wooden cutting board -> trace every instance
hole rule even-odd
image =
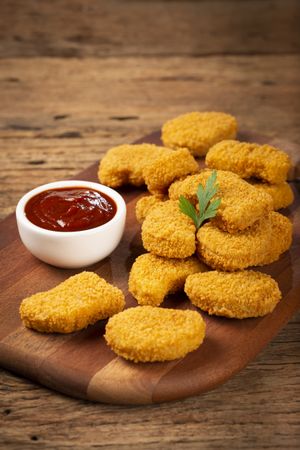
[[[18,309],[22,299],[36,292],[49,289],[79,271],[58,269],[41,262],[32,256],[24,247],[19,239],[14,215],[10,216],[0,224],[1,281],[0,316],[0,366],[68,395],[103,402],[122,404],[144,404],[175,400],[210,390],[224,382],[247,365],[277,333],[300,307],[300,206],[299,185],[295,180],[293,187],[296,199],[293,205],[283,212],[293,220],[294,226],[293,246],[276,262],[259,270],[271,274],[278,282],[284,297],[273,313],[263,318],[240,320],[212,317],[202,313],[207,325],[207,334],[203,346],[182,359],[165,363],[143,363],[135,364],[118,357],[106,346],[103,336],[106,322],[102,321],[82,331],[67,335],[43,334],[24,328],[19,318]],[[141,242],[139,225],[136,220],[134,211],[136,200],[146,191],[128,188],[120,190],[127,203],[128,214],[125,234],[119,246],[110,257],[88,268],[125,291],[127,306],[135,306],[136,302],[128,292],[127,283],[129,270],[136,257],[144,252]],[[179,308],[194,308],[183,293],[171,296],[164,302],[163,306]],[[78,175],[77,179],[97,181],[98,162]],[[264,137],[248,133],[241,133],[239,138],[263,143],[268,141]],[[159,133],[155,133],[138,141],[159,143]],[[295,149],[286,142],[283,148],[297,156]]]

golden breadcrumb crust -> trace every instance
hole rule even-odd
[[[273,184],[285,182],[291,163],[289,156],[281,150],[266,144],[260,145],[253,143],[241,142],[233,140],[225,140],[213,146],[206,155],[206,163],[209,168],[228,170],[233,172],[244,178],[254,177]]]
[[[294,195],[291,187],[287,182],[283,182],[278,184],[263,183],[256,180],[251,180],[250,183],[255,187],[261,191],[267,193],[272,196],[273,202],[273,209],[278,210],[282,208],[285,208],[292,204],[294,200]]]
[[[140,256],[136,259],[131,269],[129,276],[129,290],[140,305],[146,305],[159,306],[163,301],[166,296],[170,293],[175,293],[183,288],[186,277],[191,274],[207,270],[204,264],[200,262],[198,258],[194,257],[190,257],[185,259],[172,259],[164,258],[148,253]]]
[[[197,237],[197,252],[200,258],[209,266],[215,269],[228,271],[232,271],[246,268],[250,266],[261,266],[276,261],[282,253],[290,247],[292,239],[292,225],[289,219],[279,213],[271,211],[268,215],[257,222],[245,231],[234,234],[230,234],[223,231],[218,228],[211,223],[207,223],[198,230]]]
[[[186,354],[198,348],[203,341],[205,334],[205,323],[198,312],[189,310],[178,310],[161,308],[149,306],[140,306],[133,308],[129,308],[109,319],[106,328],[105,338],[108,344],[116,354],[126,359],[136,362],[144,362],[167,361],[184,357]]]
[[[161,204],[157,205],[152,211],[148,213],[142,225],[142,237],[143,245],[146,250],[159,256],[170,258],[185,258],[190,256],[196,251],[196,242],[195,235],[196,229],[192,219],[180,212],[179,208],[178,201],[167,200]]]
[[[135,211],[138,222],[141,223],[145,220],[146,215],[151,211],[158,205],[160,204],[167,199],[167,198],[163,196],[151,195],[146,195],[148,196],[144,196],[137,201]]]
[[[143,171],[145,166],[164,154],[169,154],[172,150],[163,147],[159,147],[153,144],[125,144],[109,149],[101,161],[99,168],[98,175],[100,182],[111,187],[118,187],[127,184],[131,184],[135,186],[140,186],[146,183],[145,182]]]
[[[199,171],[199,167],[197,162],[186,148],[176,151],[172,150],[169,154],[164,154],[148,164],[144,169],[143,174],[144,174],[145,182],[150,193],[155,194],[164,194],[173,181],[179,178]]]
[[[20,312],[21,318],[25,326],[41,332],[46,332],[69,333],[80,330],[100,320],[105,319],[124,309],[125,303],[124,296],[121,290],[108,283],[96,274],[91,272],[83,272],[69,278],[52,289],[48,291],[38,293],[24,299],[20,306]]]
[[[256,317],[263,316],[273,311],[275,307],[281,298],[281,294],[277,282],[270,276],[259,272],[251,271],[242,271],[230,273],[214,271],[204,273],[198,273],[190,276],[186,279],[185,288],[186,293],[193,304],[211,315],[215,315],[241,319],[251,317]]]
[[[216,143],[225,139],[235,139],[237,131],[237,121],[233,116],[222,112],[191,112],[177,117],[166,122],[162,128],[162,142],[168,147],[176,149],[184,148],[188,148],[193,155],[200,156],[205,155],[209,148]]]
[[[259,191],[237,175],[231,172],[219,170],[217,173],[217,183],[219,187],[216,197],[221,198],[221,202],[216,217],[211,221],[218,227],[230,233],[235,233],[241,230],[244,230],[252,225],[259,219],[272,210],[273,206],[273,202],[271,196],[267,193]],[[198,203],[197,196],[197,189],[200,184],[204,186],[212,171],[207,169],[198,174],[189,176],[183,180],[176,181],[169,187],[169,195],[172,200],[178,199],[182,195],[195,205]]]

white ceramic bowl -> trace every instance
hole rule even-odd
[[[38,187],[25,194],[20,200],[16,209],[16,215],[18,228],[21,239],[26,248],[35,256],[41,260],[52,265],[63,268],[78,268],[87,266],[103,259],[109,255],[118,245],[122,237],[125,225],[126,215],[126,205],[124,200],[121,195],[114,190],[106,186],[96,183],[77,180],[73,181],[61,181],[49,183]],[[102,192],[110,197],[115,201],[117,208],[116,214],[111,220],[104,224],[95,228],[81,231],[69,232],[51,231],[37,226],[28,220],[25,214],[25,206],[30,198],[46,190],[66,187],[85,187]]]

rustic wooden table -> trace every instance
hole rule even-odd
[[[300,145],[300,59],[300,5],[298,0],[147,1],[55,0],[41,2],[37,0],[2,0],[0,7],[0,105],[1,182],[0,213],[2,218],[13,211],[20,196],[34,186],[51,181],[70,177],[96,160],[111,146],[133,140],[160,127],[165,120],[180,113],[193,110],[224,110],[236,115],[242,127],[272,136],[283,137]],[[242,449],[299,449],[300,431],[299,409],[300,341],[298,314],[281,332],[253,363],[223,386],[212,392],[182,401],[145,407],[119,407],[85,402],[65,397],[5,371],[0,371],[0,448],[29,449],[36,447],[47,449],[129,448]]]

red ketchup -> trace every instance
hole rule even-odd
[[[85,187],[73,187],[50,189],[37,194],[28,201],[25,207],[25,213],[30,222],[42,228],[53,231],[68,232],[79,231],[91,229],[107,223],[115,216],[117,209],[115,202],[107,195],[101,192]]]

